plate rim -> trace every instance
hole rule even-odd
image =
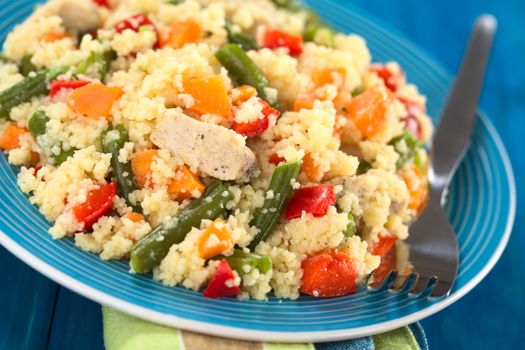
[[[510,159],[501,138],[492,123],[483,112],[478,111],[479,121],[484,124],[494,143],[504,166],[505,173],[509,186],[510,203],[505,229],[498,246],[485,266],[469,281],[460,289],[446,298],[430,306],[406,316],[367,326],[338,330],[307,332],[283,332],[248,329],[193,320],[152,310],[120,299],[98,290],[76,279],[53,267],[29,252],[0,230],[0,243],[9,251],[28,265],[55,282],[74,292],[105,306],[113,308],[144,320],[184,330],[198,332],[221,337],[225,334],[235,334],[235,338],[250,341],[287,342],[316,342],[335,341],[362,337],[387,331],[416,322],[446,308],[464,296],[483,280],[498,261],[506,247],[512,231],[516,212],[516,192],[515,179]]]
[[[198,332],[222,337],[226,334],[235,334],[235,338],[250,341],[287,342],[317,342],[342,340],[367,336],[387,331],[416,322],[446,308],[464,296],[483,280],[496,264],[503,253],[511,235],[516,213],[517,199],[515,178],[511,162],[503,142],[499,134],[491,121],[482,111],[478,111],[479,122],[483,124],[491,138],[502,161],[505,177],[509,187],[509,209],[504,231],[494,252],[485,266],[461,288],[448,297],[423,309],[395,319],[366,326],[338,330],[303,332],[290,332],[268,331],[220,325],[210,322],[197,321],[174,315],[152,310],[120,299],[116,296],[112,296],[74,278],[45,262],[25,249],[0,229],[0,244],[25,263],[48,278],[74,292],[103,305],[148,321],[185,330]],[[390,32],[398,41],[407,43],[416,52],[426,59],[426,63],[434,68],[450,81],[450,74],[443,67],[435,57],[408,38],[403,33],[358,7],[351,4],[343,3],[347,8],[355,14],[379,29]]]

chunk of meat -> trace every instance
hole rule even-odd
[[[178,113],[173,117],[169,117],[158,123],[155,131],[151,136],[151,140],[157,147],[167,149],[175,156],[182,159],[190,167],[199,169],[203,174],[222,180],[242,180],[252,177],[257,171],[255,154],[246,146],[245,139],[233,131],[220,126],[199,121],[182,113]]]
[[[64,26],[68,30],[82,33],[86,33],[94,31],[102,26],[102,19],[99,13],[97,4],[90,0],[63,0],[59,2],[57,14],[62,18]]]

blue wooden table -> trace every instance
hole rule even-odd
[[[469,294],[451,307],[423,321],[432,349],[524,349],[520,335],[525,329],[525,215],[524,207],[525,187],[522,176],[525,172],[525,59],[525,33],[522,28],[525,21],[525,2],[521,0],[491,1],[465,0],[444,0],[437,2],[414,0],[383,1],[379,0],[352,0],[358,5],[404,33],[431,53],[451,71],[455,71],[458,66],[465,41],[475,16],[485,12],[494,13],[500,21],[500,29],[481,104],[498,129],[510,154],[517,180],[518,206],[515,228],[508,246],[501,260],[485,280]],[[0,246],[0,349],[86,349],[93,350],[103,348],[100,306],[61,287],[26,266]]]

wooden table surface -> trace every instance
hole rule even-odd
[[[525,214],[524,210],[525,186],[522,178],[525,174],[525,60],[525,32],[522,27],[525,22],[525,2],[521,0],[493,1],[459,0],[444,0],[437,2],[414,0],[381,1],[377,0],[353,0],[352,2],[406,34],[433,55],[451,71],[456,71],[472,21],[478,15],[485,12],[495,13],[500,22],[500,29],[481,104],[498,129],[510,154],[517,180],[518,194],[518,212],[512,237],[502,258],[486,279],[468,295],[449,308],[423,321],[432,349],[516,349],[523,348],[521,332],[525,330],[525,258],[523,252],[525,248]],[[100,306],[63,288],[39,274],[0,247],[0,349],[86,349],[93,350],[103,348]]]

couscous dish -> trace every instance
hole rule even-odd
[[[303,294],[319,297],[334,297],[354,293],[360,284],[380,279],[393,268],[410,269],[402,242],[407,236],[409,227],[426,203],[428,154],[425,148],[433,130],[425,109],[425,100],[416,87],[407,83],[402,69],[395,63],[375,64],[362,37],[337,33],[310,10],[291,0],[51,0],[14,28],[5,41],[0,62],[0,146],[11,163],[20,167],[17,184],[52,225],[48,233],[55,239],[70,238],[82,249],[100,255],[100,259],[129,259],[131,274],[152,273],[153,278],[169,286],[181,285],[214,298],[231,296],[264,300],[270,296],[294,299]]]

